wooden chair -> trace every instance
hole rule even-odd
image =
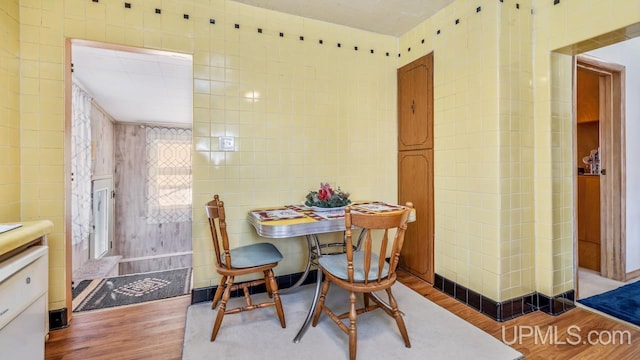
[[[352,211],[350,207],[345,208],[346,241],[346,253],[335,255],[327,255],[320,258],[319,263],[325,277],[320,298],[314,316],[312,325],[316,326],[322,311],[328,314],[331,319],[349,336],[349,359],[354,360],[356,356],[357,334],[356,321],[357,315],[366,312],[379,308],[395,319],[406,347],[411,347],[407,331],[400,311],[391,289],[396,280],[396,269],[403,244],[406,227],[410,212],[413,207],[413,203],[407,203],[404,211],[379,214],[365,214]],[[331,282],[350,292],[350,310],[340,315],[335,314],[325,306],[325,301]],[[362,246],[362,250],[354,249],[352,237],[352,225],[367,230]],[[379,252],[377,254],[372,251],[373,244],[372,237],[375,230],[383,230]],[[388,231],[396,227],[396,233],[391,245],[390,262],[385,262],[385,257],[389,243]],[[385,290],[388,296],[388,305],[370,293]],[[356,308],[356,293],[363,293],[363,308]],[[349,318],[349,327],[341,320]]]
[[[206,207],[216,258],[217,272],[222,276],[220,284],[217,288],[212,303],[212,309],[215,309],[219,301],[218,313],[212,330],[211,341],[215,340],[224,316],[228,314],[233,314],[267,307],[275,306],[282,328],[286,327],[284,313],[274,275],[273,269],[283,257],[276,247],[270,243],[258,243],[230,249],[226,228],[224,204],[216,193],[213,200],[207,203]],[[270,297],[274,300],[257,304],[253,304],[249,292],[249,287],[264,284]],[[247,305],[227,310],[227,303],[232,292],[242,287]],[[238,284],[234,284],[235,276],[263,272],[263,279]]]

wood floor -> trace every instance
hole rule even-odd
[[[535,312],[503,323],[496,322],[452,298],[436,290],[421,280],[399,270],[400,281],[432,301],[471,323],[502,341],[515,342],[511,346],[525,355],[526,359],[640,359],[640,331],[636,329],[578,307],[556,317],[539,312]],[[46,359],[52,360],[93,359],[155,359],[180,359],[186,311],[191,297],[185,296],[166,300],[127,307],[80,314],[74,316],[70,327],[51,332],[49,341],[46,345]],[[600,334],[600,344],[590,344],[588,339],[597,340]],[[624,344],[614,337],[624,337]],[[533,335],[537,326],[538,338]],[[520,334],[523,342],[517,341]]]

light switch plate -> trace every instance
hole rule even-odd
[[[235,151],[235,138],[231,136],[223,136],[219,137],[219,151]]]

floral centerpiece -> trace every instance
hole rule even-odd
[[[349,199],[350,194],[341,190],[340,187],[334,190],[329,183],[321,183],[319,191],[310,191],[306,196],[305,206],[320,208],[338,208],[346,206],[352,202]]]

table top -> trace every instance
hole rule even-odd
[[[249,223],[253,225],[259,235],[270,238],[284,238],[315,234],[327,233],[345,230],[344,215],[344,208],[332,209],[324,211],[320,209],[308,207],[301,205],[289,205],[285,206],[250,210],[247,216]],[[350,206],[353,211],[374,214],[403,210],[403,206],[375,201],[354,202]],[[415,209],[411,213],[409,221],[415,221]]]

